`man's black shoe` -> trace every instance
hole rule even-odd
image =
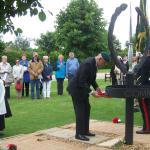
[[[89,132],[84,135],[86,136],[96,136],[94,135],[96,134],[92,133]]]
[[[75,138],[76,139],[84,141],[89,141],[89,138],[85,137],[87,136],[82,135],[78,134],[80,135],[76,135]]]

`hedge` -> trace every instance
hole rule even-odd
[[[21,59],[22,54],[24,54],[24,52],[20,51],[6,51],[2,53],[0,53],[0,57],[3,57],[1,56],[6,55],[8,58],[8,62],[13,66],[15,64],[15,60],[17,59]],[[58,57],[57,51],[56,53],[52,53],[50,56],[50,61],[53,65],[53,61],[54,63],[57,59],[57,55]],[[29,51],[25,52],[26,55],[28,60],[31,60],[32,58],[33,51]],[[41,52],[38,52],[40,60],[41,59],[43,59],[41,58],[45,55],[47,55],[47,53],[43,51],[39,51]]]
[[[33,51],[32,50],[24,52],[20,51],[13,50],[15,51],[5,51],[1,53],[0,54],[0,59],[1,57],[1,56],[6,55],[8,57],[8,61],[11,65],[12,67],[15,63],[16,58],[17,59],[21,59],[22,54],[25,53],[27,57],[28,60],[31,60],[32,58]],[[58,57],[59,54],[63,54],[64,55],[64,59],[67,60],[68,56],[69,55],[64,53],[66,52],[60,51],[53,51],[49,54],[50,62],[54,68],[54,66],[56,61],[57,61]],[[81,52],[76,54],[76,53],[75,51],[75,55],[78,59],[80,63],[86,58],[89,57],[87,56]],[[39,55],[39,57],[41,60],[44,55],[48,55],[46,51],[37,51]],[[106,66],[102,68],[105,69],[111,68],[112,64],[112,62],[111,62]]]

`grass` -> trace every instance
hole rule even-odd
[[[64,89],[64,95],[62,96],[57,96],[56,91],[56,81],[52,82],[52,87],[51,98],[48,100],[32,100],[29,98],[23,98],[19,100],[17,100],[15,94],[15,90],[13,86],[11,86],[11,98],[9,101],[12,110],[13,116],[14,117],[6,119],[6,124],[5,135],[6,137],[19,134],[30,133],[38,130],[47,129],[53,127],[60,126],[66,124],[71,123],[75,121],[72,103],[71,98]],[[103,120],[107,121],[111,121],[113,117],[117,116],[121,118],[122,121],[124,121],[124,100],[122,99],[118,99],[112,98],[114,99],[103,98],[95,99],[91,97],[90,99],[91,107],[91,119]],[[135,113],[135,123],[136,125],[140,125],[142,124],[141,120],[141,114],[139,113]],[[104,88],[109,82],[105,83],[103,80],[98,80],[100,87]],[[64,88],[65,89],[67,85],[67,81],[65,81]]]
[[[99,68],[98,73],[110,73],[110,69],[100,69]]]

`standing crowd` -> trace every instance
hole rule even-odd
[[[64,60],[64,56],[63,55],[59,55],[54,67],[49,63],[49,57],[47,56],[43,56],[43,60],[40,60],[37,52],[33,52],[33,56],[32,60],[28,60],[25,54],[23,54],[20,60],[18,59],[15,60],[15,64],[12,68],[11,66],[8,62],[7,56],[2,56],[2,60],[0,64],[0,77],[5,83],[5,95],[9,100],[10,96],[10,87],[13,82],[14,82],[17,96],[18,100],[19,99],[23,96],[29,97],[28,96],[30,95],[32,99],[40,99],[41,97],[46,98],[50,98],[51,92],[51,83],[52,79],[53,71],[55,71],[55,76],[57,83],[57,94],[59,95],[63,95],[63,87],[64,79],[67,78],[69,82],[70,81],[79,67],[79,63],[77,58],[74,57],[74,53],[72,52],[69,53],[69,57],[67,61]],[[36,88],[36,93],[35,91]]]

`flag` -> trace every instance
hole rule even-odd
[[[137,14],[137,19],[136,34],[136,51],[139,51],[137,52],[141,51],[142,47],[143,49],[142,45],[145,39],[146,34],[144,24],[142,18],[138,15]],[[147,15],[146,14],[146,4],[147,4],[146,0],[140,0],[140,8],[146,18]]]

